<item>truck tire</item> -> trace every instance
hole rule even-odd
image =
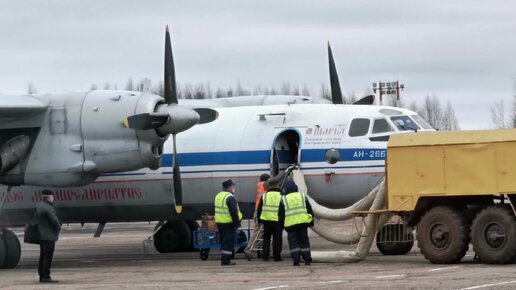
[[[0,264],[0,268],[7,269],[11,269],[16,267],[20,259],[21,255],[21,246],[18,237],[10,230],[4,228],[3,234],[0,238],[1,239],[3,238],[4,243],[6,252],[5,257],[3,264]]]
[[[491,264],[505,264],[512,263],[516,258],[516,217],[506,208],[496,206],[492,206],[481,211],[476,217],[473,222],[471,235],[473,248],[480,259],[480,261]]]
[[[384,255],[404,255],[408,253],[412,248],[414,243],[414,237],[412,233],[404,233],[404,226],[401,224],[388,224],[383,226],[376,236],[376,245],[379,251]]]
[[[449,264],[459,262],[466,254],[470,242],[469,231],[464,218],[458,210],[452,207],[444,206],[437,206],[427,211],[421,219],[418,225],[417,232],[417,236],[418,246],[426,259],[433,263],[440,264]]]

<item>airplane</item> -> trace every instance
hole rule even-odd
[[[63,223],[99,223],[95,236],[99,237],[106,223],[145,221],[159,221],[153,234],[154,245],[159,252],[187,251],[191,246],[191,232],[199,227],[196,221],[205,213],[213,213],[213,200],[225,179],[232,178],[237,184],[237,196],[244,218],[251,218],[254,209],[255,185],[261,173],[276,174],[296,162],[303,173],[311,196],[320,204],[334,208],[348,205],[363,197],[384,175],[386,145],[390,135],[415,130],[434,130],[416,113],[406,109],[372,105],[374,97],[368,96],[351,105],[344,105],[332,54],[328,43],[332,102],[301,96],[283,96],[239,97],[217,100],[180,100],[179,104],[201,111],[201,123],[185,131],[153,152],[162,159],[158,166],[123,172],[101,173],[100,177],[90,184],[82,187],[55,188],[57,213]],[[25,185],[13,189],[0,216],[0,224],[4,226],[21,226],[26,224],[35,205],[41,198],[41,187]],[[120,134],[143,136],[155,136],[156,130],[150,126],[149,115],[141,115],[126,126],[133,129]],[[131,164],[132,160],[142,158],[137,142],[127,145],[122,142],[112,142],[127,154],[127,163]],[[173,187],[181,183],[184,193],[181,213],[174,210],[176,204]],[[95,131],[85,136],[102,139],[98,143],[111,143],[100,121]],[[116,112],[114,107],[109,117],[120,119],[128,113]],[[106,165],[116,166],[108,155],[98,159],[106,158]],[[203,121],[207,114],[209,121]],[[181,176],[177,174],[181,166]],[[175,180],[171,184],[171,174]],[[0,191],[5,196],[5,188]],[[175,153],[178,147],[181,153]]]

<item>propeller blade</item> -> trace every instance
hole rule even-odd
[[[178,104],[177,92],[175,72],[175,68],[173,58],[169,29],[167,24],[166,29],[165,52],[164,82],[164,96],[166,104]]]
[[[129,128],[136,130],[147,130],[156,128],[161,126],[167,122],[169,118],[169,116],[165,114],[160,115],[147,113],[143,113],[141,114],[133,115],[125,119],[123,122],[124,127]]]
[[[343,100],[337,72],[330,44],[328,41],[328,46],[329,66],[330,80],[331,88],[332,100],[333,104],[343,104]]]
[[[369,95],[365,97],[364,97],[353,103],[355,105],[370,105],[374,104],[375,98],[375,96],[373,95]]]
[[[174,201],[176,213],[180,214],[182,211],[182,187],[180,170],[178,157],[176,149],[177,145],[176,144],[176,134],[173,134],[173,183],[174,197]]]
[[[206,108],[194,108],[193,110],[197,112],[199,114],[200,118],[198,123],[196,124],[202,124],[209,123],[217,119],[218,117],[218,112],[212,109]]]

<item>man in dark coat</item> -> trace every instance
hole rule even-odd
[[[54,193],[50,190],[42,190],[42,196],[43,200],[37,204],[34,218],[37,222],[40,239],[40,254],[38,271],[41,283],[55,283],[59,281],[53,280],[50,275],[50,269],[53,257],[55,247],[55,243],[58,239],[58,236],[61,229],[60,223],[53,205],[54,197]]]

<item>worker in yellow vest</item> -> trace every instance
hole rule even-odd
[[[236,230],[241,226],[240,222],[242,218],[242,214],[239,209],[237,200],[234,194],[236,187],[235,183],[230,178],[222,183],[223,188],[221,192],[216,195],[215,200],[215,221],[218,228],[219,240],[221,244],[221,265],[225,266],[228,265],[234,265],[236,264],[230,260],[233,254],[234,246],[236,239]]]
[[[312,261],[311,254],[310,245],[307,228],[313,226],[313,213],[312,208],[309,202],[303,194],[298,192],[298,186],[291,180],[287,180],[284,185],[284,194],[279,210],[279,214],[280,218],[284,218],[284,227],[288,234],[288,239],[289,247],[294,266],[299,266],[302,257],[306,265],[310,265]]]
[[[267,192],[263,194],[257,209],[257,214],[259,221],[263,226],[262,260],[269,261],[271,238],[272,236],[273,254],[274,261],[282,261],[281,255],[282,245],[283,220],[280,219],[278,213],[281,200],[281,188],[282,178],[269,179],[267,183]],[[277,175],[283,177],[284,174]]]

